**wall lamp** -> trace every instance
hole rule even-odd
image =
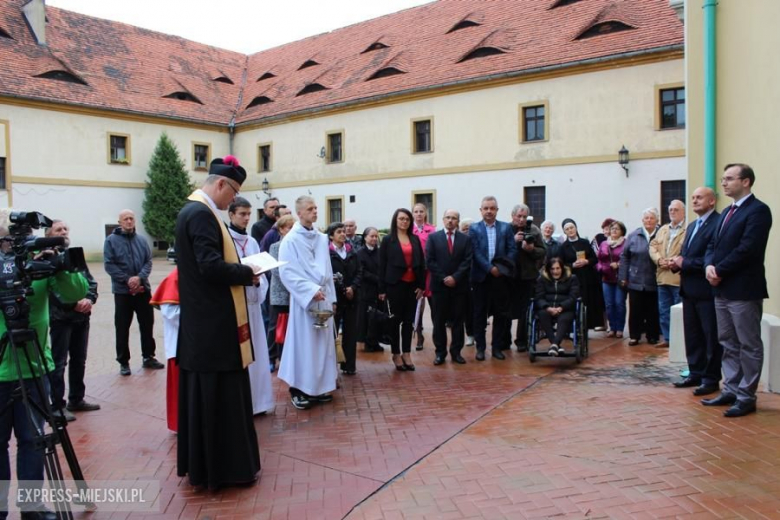
[[[326,157],[326,148],[323,146],[320,151],[317,155],[320,159],[322,159]]]
[[[270,188],[270,184],[266,177],[264,178],[262,182],[262,190],[264,194],[270,197],[271,193]]]
[[[626,177],[628,177],[629,171],[628,167],[630,159],[629,158],[629,150],[623,145],[619,152],[619,164],[624,170],[626,174]]]

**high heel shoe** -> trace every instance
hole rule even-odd
[[[407,369],[405,363],[404,364],[400,355],[396,355],[394,354],[392,358],[396,370],[401,371],[406,371]],[[401,364],[398,364],[400,360]]]
[[[411,363],[410,355],[408,354],[403,354],[402,357],[403,366],[405,370],[410,371],[415,371],[415,365]],[[406,357],[409,357],[409,362],[406,361]]]

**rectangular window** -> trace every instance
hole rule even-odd
[[[415,191],[412,195],[412,209],[416,204],[420,203],[424,204],[428,213],[428,222],[436,225],[437,220],[435,191],[431,190],[427,190],[425,191]]]
[[[0,157],[0,190],[6,190],[6,157]]]
[[[326,199],[327,203],[328,220],[327,223],[329,225],[336,222],[343,222],[343,208],[344,204],[343,197],[329,197]]]
[[[337,133],[331,133],[327,134],[327,163],[334,163],[343,162],[343,135],[342,131]]]
[[[203,171],[207,170],[210,162],[210,145],[202,143],[193,143],[193,169],[196,170]]]
[[[664,89],[660,90],[660,129],[672,129],[685,128],[686,121],[685,116],[685,87],[678,88]]]
[[[116,164],[130,164],[130,139],[128,135],[120,134],[109,134],[109,163]]]
[[[546,220],[546,187],[542,186],[537,186],[533,187],[524,187],[524,199],[525,203],[529,208],[529,216],[534,216],[534,223],[537,227],[542,225],[540,224]]]
[[[271,171],[271,144],[265,144],[263,145],[259,145],[258,151],[259,157],[259,172],[267,172]]]
[[[679,200],[685,203],[686,201],[686,186],[684,180],[675,180],[671,181],[661,181],[661,206],[659,209],[661,216],[661,224],[666,224],[670,222],[668,210],[669,206],[673,200]]]
[[[413,122],[413,149],[414,153],[426,153],[432,151],[432,119],[426,119],[424,120],[418,120]]]
[[[522,108],[523,130],[523,142],[543,141],[546,140],[545,126],[546,112],[546,107],[543,105],[527,106]]]

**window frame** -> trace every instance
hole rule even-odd
[[[410,120],[411,130],[411,152],[413,155],[434,153],[434,116],[428,116],[426,117],[414,118]],[[418,150],[417,129],[417,124],[426,121],[429,123],[429,150]]]
[[[437,209],[437,193],[436,189],[425,189],[423,190],[415,190],[411,192],[411,209],[413,209],[414,205],[421,201],[416,200],[418,195],[430,195],[432,203],[430,207],[428,207],[428,222],[437,227],[436,224],[438,218],[436,213]]]
[[[659,208],[660,217],[659,225],[664,225],[670,222],[668,207],[672,200],[681,200],[684,204],[687,199],[687,181],[684,179],[668,179],[659,181],[659,199],[660,203]],[[673,183],[675,184],[682,183],[681,197],[671,198],[667,201],[664,201],[664,184],[668,185]]]
[[[130,134],[115,132],[107,132],[107,160],[108,164],[117,165],[123,165],[128,166],[132,164],[131,145],[131,138]],[[125,160],[112,160],[112,150],[111,141],[112,137],[120,137],[125,138]]]
[[[7,192],[7,199],[9,208],[13,206],[12,174],[11,173],[12,168],[11,153],[10,128],[10,120],[4,119],[0,119],[0,125],[3,129],[0,133],[0,139],[3,139],[4,145],[4,153],[3,157],[5,160],[5,184],[1,190]]]
[[[345,132],[342,128],[338,130],[332,130],[326,132],[325,141],[326,155],[325,159],[327,164],[340,164],[345,162]],[[331,147],[331,136],[336,135],[341,135],[340,150],[341,155],[339,160],[333,160],[332,155],[333,155]]]
[[[518,106],[519,134],[519,140],[520,144],[535,144],[549,141],[550,121],[549,100],[538,100],[531,102],[523,103]],[[543,139],[528,140],[526,134],[526,117],[525,110],[531,108],[544,108],[544,135]]]
[[[201,142],[196,142],[192,141],[192,171],[198,171],[203,172],[209,170],[209,166],[211,162],[212,152],[212,148],[211,143]],[[196,147],[204,145],[207,149],[206,158],[206,162],[205,166],[197,166],[196,157]]]
[[[341,218],[340,222],[343,222],[346,217],[345,210],[346,207],[345,202],[345,197],[342,195],[338,196],[325,196],[326,216],[326,225],[329,226],[333,223],[339,221],[331,220],[331,209],[330,204],[334,201],[339,201],[341,206]]]
[[[0,156],[0,190],[6,191],[8,186],[7,177],[7,157],[3,156]]]
[[[267,173],[272,171],[273,167],[273,142],[265,142],[263,143],[258,143],[257,148],[257,161],[258,159],[257,172],[260,173]],[[262,150],[264,147],[268,147],[268,169],[263,169],[263,159]]]
[[[687,123],[687,90],[684,82],[676,82],[678,83],[662,84],[656,85],[654,89],[654,128],[658,131],[685,130]],[[682,102],[682,107],[685,112],[686,119],[686,124],[682,126],[677,126],[663,127],[663,121],[662,112],[664,105],[662,98],[663,92],[671,90],[678,90],[680,89],[686,91],[685,98]],[[678,104],[676,100],[674,104]]]
[[[539,186],[533,185],[531,186],[523,186],[523,198],[524,202],[529,208],[529,216],[534,216],[534,225],[540,227],[542,222],[546,221],[546,185]],[[534,209],[530,203],[529,190],[542,190],[543,198],[542,204],[543,204],[542,214],[540,216]]]

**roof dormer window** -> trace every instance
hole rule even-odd
[[[214,81],[232,85],[234,83],[230,78],[225,75],[222,75],[217,77],[213,78]]]
[[[203,104],[202,102],[189,92],[185,91],[177,91],[170,94],[163,96],[165,98],[174,99],[178,100],[183,101],[193,102],[199,104]]]
[[[325,90],[328,90],[328,88],[318,83],[311,83],[307,85],[296,94],[296,97],[307,94]]]
[[[277,76],[270,71],[265,73],[257,79],[258,83],[260,81],[262,81],[276,77]]]
[[[34,76],[38,78],[49,79],[59,81],[66,82],[83,85],[88,85],[85,81],[80,78],[73,73],[69,71],[63,70],[53,70]]]
[[[306,61],[299,67],[298,71],[309,67],[315,66],[320,64],[319,63],[311,59],[310,59]]]
[[[389,46],[385,44],[380,41],[376,41],[367,47],[362,53],[367,53],[373,51],[379,50],[384,48],[388,48]]]
[[[395,75],[404,74],[405,72],[395,67],[385,67],[378,70],[367,79],[367,81],[378,79]]]
[[[579,40],[607,34],[625,31],[634,29],[635,28],[622,22],[613,20],[598,23],[587,29],[574,39]]]
[[[487,46],[482,46],[484,47],[479,47],[471,51],[458,61],[458,63],[474,59],[476,59],[499,54],[503,54],[506,52],[498,48]]]
[[[480,26],[481,24],[470,19],[466,18],[455,24],[452,28],[447,31],[447,34],[460,30],[470,27]]]
[[[247,109],[257,106],[267,104],[273,102],[273,100],[266,96],[257,96],[247,105]]]

